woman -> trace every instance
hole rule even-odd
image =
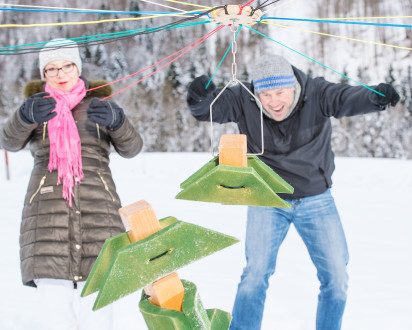
[[[25,86],[24,94],[27,98],[19,109],[0,130],[0,142],[3,148],[10,151],[19,151],[28,144],[35,161],[25,198],[21,224],[20,249],[22,280],[25,285],[36,286],[46,316],[40,316],[47,323],[43,329],[110,329],[111,319],[110,307],[99,312],[92,312],[92,305],[95,297],[79,299],[80,291],[106,239],[125,231],[118,212],[121,205],[109,167],[109,157],[111,144],[122,157],[130,158],[138,154],[142,147],[142,139],[129,122],[121,108],[111,101],[99,101],[98,97],[111,95],[111,87],[86,91],[105,83],[101,81],[89,82],[81,77],[82,63],[76,43],[69,40],[59,39],[47,43],[39,54],[39,66],[41,77],[46,81],[32,81]],[[85,301],[89,306],[83,307]]]

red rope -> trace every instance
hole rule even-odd
[[[237,5],[239,6],[239,11],[238,15],[241,15],[244,7],[248,6],[248,5],[254,1],[256,0],[250,0],[250,1],[243,5],[239,5],[241,4]]]
[[[6,172],[6,176],[7,180],[10,180],[9,164],[8,158],[8,154],[6,150],[4,151],[5,157]]]
[[[241,5],[241,9],[242,9],[247,6],[254,1],[256,0],[250,0],[250,1],[245,4],[246,5]]]
[[[215,29],[204,36],[193,42],[187,46],[171,55],[170,55],[162,60],[146,68],[126,77],[120,79],[116,81],[104,85],[96,87],[99,88],[110,84],[127,78],[152,67],[177,54],[181,52],[185,49],[189,47],[190,47],[190,48],[178,56],[161,67],[138,81],[104,98],[100,99],[100,101],[106,100],[107,99],[137,84],[151,76],[165,67],[178,59],[184,55],[191,50],[199,45],[211,36],[224,27],[224,25],[221,25]],[[189,46],[193,45],[192,47]]]
[[[193,44],[197,42],[201,39],[208,35],[208,34],[193,42],[187,46],[180,50],[155,63],[150,66],[140,70],[134,73],[119,79],[108,83],[103,85],[98,86],[93,88],[88,89],[87,91],[90,91],[104,87],[118,82],[133,76],[153,67],[171,57],[176,55],[178,53],[189,47]],[[211,33],[214,31],[210,32]]]

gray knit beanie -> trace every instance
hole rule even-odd
[[[292,67],[286,59],[280,56],[271,54],[266,54],[259,57],[253,66],[252,77],[256,95],[267,90],[295,87],[296,83],[296,79],[294,75]]]
[[[39,66],[41,78],[44,79],[44,69],[48,63],[58,60],[65,60],[73,63],[77,66],[80,76],[82,69],[82,62],[79,54],[79,50],[77,44],[71,40],[65,39],[54,39],[46,44],[39,53]]]

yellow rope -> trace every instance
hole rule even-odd
[[[405,47],[401,46],[392,45],[381,43],[352,38],[341,36],[330,34],[313,31],[299,28],[286,26],[272,23],[265,21],[267,20],[262,20],[261,23],[272,25],[285,28],[297,30],[326,36],[344,39],[366,43],[367,43],[384,46],[408,50],[412,50],[412,48]]]
[[[134,21],[146,19],[153,18],[168,16],[172,16],[181,15],[194,12],[197,10],[192,10],[194,11],[186,11],[181,13],[171,14],[163,14],[155,15],[144,17],[133,18],[113,19],[109,19],[96,21],[76,22],[65,22],[59,23],[25,24],[6,24],[0,25],[0,28],[9,27],[38,27],[51,26],[74,25],[97,24],[102,23],[122,21]]]
[[[162,0],[165,1],[171,2],[175,3],[182,4],[190,6],[194,6],[196,7],[208,9],[212,9],[212,7],[210,7],[194,4],[178,1],[172,0],[171,0]]]

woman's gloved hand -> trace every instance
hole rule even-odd
[[[27,123],[31,124],[36,123],[41,123],[46,122],[55,117],[58,113],[52,112],[55,109],[56,103],[55,99],[52,97],[44,97],[51,95],[46,92],[40,92],[42,93],[37,93],[29,97],[25,101],[19,109],[21,118]]]
[[[111,130],[117,130],[123,123],[125,119],[124,111],[119,106],[112,102],[106,101],[101,101],[97,98],[93,98],[90,103],[87,112],[88,118],[92,121],[100,125],[105,126]]]

